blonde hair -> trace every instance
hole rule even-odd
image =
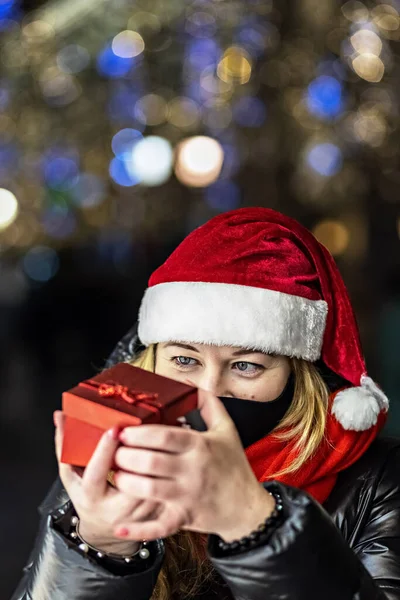
[[[329,391],[321,375],[313,364],[301,359],[291,358],[291,367],[295,377],[295,389],[292,403],[284,418],[273,433],[280,439],[289,442],[295,441],[295,447],[299,454],[290,467],[271,476],[275,477],[296,471],[315,453],[324,437]],[[206,552],[207,536],[192,531],[180,531],[165,539],[166,549],[165,559],[156,583],[151,600],[181,600],[196,596],[206,583],[211,584],[215,577],[215,570]],[[145,370],[154,372],[156,360],[156,345],[152,344],[130,363]]]

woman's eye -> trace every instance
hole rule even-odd
[[[250,373],[253,374],[262,369],[263,367],[259,365],[253,363],[242,361],[240,362],[235,363],[235,365],[239,371],[246,373]]]
[[[190,361],[194,361],[194,363],[198,362],[194,359],[189,357],[181,356],[177,356],[172,358],[172,359],[178,367],[184,367],[193,366],[193,363],[190,363]]]

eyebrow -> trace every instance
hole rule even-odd
[[[181,343],[176,343],[170,342],[172,343],[166,343],[165,348],[174,347],[178,347],[198,353],[201,353],[196,348],[190,345]],[[236,351],[232,353],[232,356],[240,356],[254,354],[266,354],[260,351],[254,350],[239,349],[241,350]]]

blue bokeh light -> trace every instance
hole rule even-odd
[[[238,185],[231,181],[227,180],[219,180],[214,183],[205,189],[205,200],[210,207],[221,212],[228,211],[240,207],[241,195]]]
[[[76,181],[79,171],[76,161],[67,156],[54,156],[44,161],[43,168],[43,174],[45,181],[49,188],[56,190],[62,191],[70,189]]]
[[[276,35],[273,26],[266,22],[262,22],[252,15],[242,20],[240,27],[236,32],[234,38],[234,43],[243,48],[255,59],[263,54],[271,36],[272,35]]]
[[[214,39],[204,38],[206,39],[196,39],[191,41],[186,48],[186,56],[190,65],[194,70],[201,71],[210,66],[216,67],[222,56],[222,51]]]
[[[116,133],[113,138],[111,143],[113,152],[114,152],[115,156],[121,159],[131,159],[133,149],[136,143],[143,139],[143,136],[141,132],[135,129],[129,128],[125,128]]]
[[[121,88],[115,89],[111,92],[107,107],[108,114],[113,121],[127,121],[134,124],[137,129],[144,130],[144,125],[136,120],[134,114],[134,108],[140,96],[140,91],[139,86],[135,86],[135,90]]]
[[[307,107],[310,113],[322,119],[331,119],[336,117],[342,112],[344,107],[343,92],[343,86],[339,80],[331,76],[325,75],[321,75],[312,81],[307,88],[306,99]]]
[[[131,187],[137,185],[140,181],[133,171],[133,169],[128,169],[127,166],[126,161],[119,158],[114,158],[110,163],[109,172],[112,179],[119,185],[125,187]]]
[[[340,171],[343,161],[342,153],[339,147],[332,143],[322,143],[316,145],[309,150],[306,160],[308,164],[314,171],[323,176],[329,177],[334,175]]]
[[[262,125],[266,118],[266,108],[264,103],[258,98],[250,96],[244,96],[235,103],[233,110],[233,119],[239,124],[246,127],[258,127]]]
[[[0,19],[10,19],[13,14],[16,8],[16,4],[15,0],[0,0]]]
[[[111,44],[108,44],[99,54],[97,58],[97,70],[102,75],[109,78],[117,78],[126,76],[135,64],[135,58],[123,58],[114,54]]]
[[[57,253],[51,248],[44,246],[37,246],[30,249],[25,255],[22,260],[22,267],[27,276],[34,281],[43,283],[50,280],[56,274],[59,269],[59,259]]]

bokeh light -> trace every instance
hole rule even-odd
[[[365,143],[373,147],[379,147],[384,141],[386,137],[388,127],[385,119],[379,111],[373,108],[369,108],[361,107],[359,111],[356,113],[354,121],[354,132],[358,140]]]
[[[127,163],[127,167],[133,176],[135,176],[144,184],[148,186],[155,186],[160,185],[169,179],[172,171],[173,161],[173,152],[171,144],[166,139],[156,136],[150,136],[144,138],[135,145],[132,152],[132,160]]]
[[[315,237],[330,251],[333,256],[338,256],[344,253],[348,247],[350,239],[350,231],[343,222],[336,220],[323,220],[317,224],[313,230]]]
[[[352,66],[357,75],[361,78],[367,81],[372,83],[376,83],[380,81],[383,77],[385,69],[384,63],[381,58],[371,53],[365,53],[355,57],[352,62]]]
[[[51,23],[43,20],[34,20],[23,25],[22,32],[23,36],[25,37],[26,41],[32,44],[37,43],[42,43],[46,40],[55,36],[54,28]]]
[[[369,11],[365,4],[360,1],[356,0],[351,0],[343,4],[341,8],[343,15],[350,21],[357,23],[363,23],[368,19],[369,15]]]
[[[165,121],[167,116],[167,103],[160,95],[154,94],[147,94],[137,101],[134,110],[134,114],[137,120],[145,125],[154,126],[159,125]]]
[[[183,97],[176,97],[168,103],[167,112],[167,118],[170,123],[179,128],[184,129],[194,127],[198,124],[200,117],[200,110],[198,104],[189,98]]]
[[[53,106],[64,106],[69,104],[78,98],[81,92],[81,88],[76,79],[69,74],[61,71],[56,67],[50,67],[42,73],[39,79],[41,89],[44,97],[47,103]]]
[[[275,25],[271,23],[258,21],[252,17],[243,18],[243,22],[240,27],[234,38],[234,43],[245,49],[253,59],[257,59],[266,51],[270,51],[274,49],[279,42],[279,32]]]
[[[142,37],[139,33],[130,30],[126,30],[121,32],[115,36],[112,42],[112,50],[117,57],[124,58],[133,58],[137,56],[142,53],[145,47],[144,41]]]
[[[400,21],[399,14],[395,7],[388,4],[379,4],[372,9],[371,14],[372,18],[372,22],[378,27],[385,32],[391,32],[399,30]]]
[[[227,49],[218,65],[217,70],[218,77],[223,81],[229,83],[236,83],[243,84],[247,83],[250,79],[252,71],[252,63],[250,55],[242,48],[238,46],[233,46]]]
[[[341,82],[338,79],[331,76],[322,75],[313,80],[309,85],[307,89],[306,100],[307,107],[310,113],[322,119],[330,119],[339,115],[343,110],[343,91]]]
[[[8,19],[13,16],[16,6],[16,1],[14,0],[1,0],[0,5],[0,19]]]
[[[100,74],[111,79],[127,76],[135,63],[135,58],[124,58],[116,55],[109,43],[100,53],[97,58],[97,69]]]
[[[184,184],[195,187],[203,187],[211,184],[218,178],[223,164],[224,156],[224,152],[222,146],[217,140],[204,136],[195,136],[180,143],[177,149],[177,158],[175,168],[175,172],[178,179]]]
[[[215,39],[197,39],[192,41],[186,46],[185,51],[187,66],[189,73],[191,70],[202,72],[205,68],[210,66],[214,68],[216,67],[221,56],[221,50]]]
[[[13,193],[9,189],[0,188],[0,230],[6,229],[16,218],[18,213],[18,203],[17,199]]]
[[[115,134],[112,140],[112,149],[116,157],[123,159],[130,159],[132,154],[133,149],[136,143],[138,143],[143,137],[141,132],[135,129],[129,128],[124,128]]]
[[[59,269],[59,259],[55,250],[46,246],[35,246],[26,253],[22,260],[22,267],[26,275],[33,281],[43,283],[48,281],[55,276]]]
[[[359,54],[370,53],[379,56],[382,50],[383,45],[380,37],[373,31],[369,29],[360,29],[350,37],[350,41],[353,47]]]
[[[332,176],[339,172],[342,166],[342,153],[339,147],[332,143],[327,142],[314,145],[308,152],[306,157],[307,163],[314,171],[320,175],[328,177]]]
[[[123,187],[131,187],[137,185],[140,181],[137,176],[133,173],[132,167],[130,163],[131,159],[114,158],[110,163],[109,173],[113,181],[119,185]]]
[[[43,158],[43,176],[47,186],[55,190],[67,190],[73,186],[75,182],[79,172],[77,161],[70,156],[56,155],[58,154],[52,155],[51,151]]]

